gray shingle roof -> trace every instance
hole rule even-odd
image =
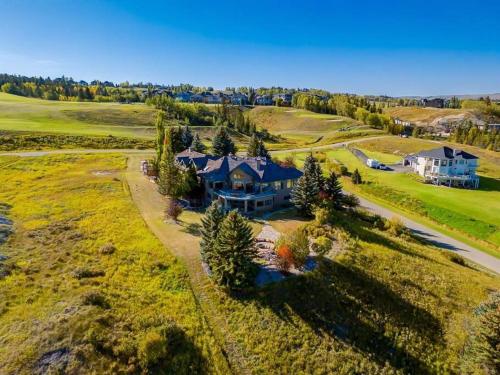
[[[477,159],[479,158],[462,150],[455,150],[447,146],[443,146],[438,148],[420,152],[415,156],[432,158],[439,159],[454,159],[455,156],[460,156],[465,159]]]
[[[296,179],[302,176],[302,172],[293,167],[284,167],[277,164],[268,159],[264,158],[228,156],[218,158],[208,155],[197,153],[190,153],[186,150],[176,156],[177,160],[187,165],[188,160],[191,159],[197,167],[199,175],[209,180],[225,180],[231,172],[238,168],[252,177],[259,182],[270,182],[291,179]]]

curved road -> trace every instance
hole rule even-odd
[[[456,252],[465,258],[470,260],[488,269],[500,274],[500,259],[494,257],[466,244],[416,222],[406,217],[372,202],[364,198],[358,197],[362,207],[370,211],[386,218],[399,217],[408,228],[421,237],[427,240],[436,247]],[[30,157],[43,156],[53,154],[74,154],[97,153],[114,153],[137,154],[149,154],[154,152],[154,150],[120,149],[75,150],[71,149],[69,150],[56,150],[44,151],[22,152],[11,152],[1,153],[0,156],[13,156]],[[338,148],[348,144],[363,140],[381,138],[386,136],[367,138],[314,147],[275,151],[271,154],[277,154],[287,152],[306,152],[311,150],[330,149]]]

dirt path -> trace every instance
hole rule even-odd
[[[185,212],[181,217],[180,224],[165,223],[163,219],[165,203],[164,198],[156,191],[156,185],[143,176],[139,169],[140,160],[144,158],[144,155],[129,155],[127,170],[125,174],[132,198],[137,206],[146,223],[151,230],[159,239],[186,267],[190,277],[192,289],[201,310],[215,338],[220,345],[220,349],[227,360],[231,372],[241,374],[251,373],[245,363],[245,358],[242,350],[228,328],[228,324],[225,317],[221,315],[212,301],[213,297],[209,295],[208,290],[214,286],[206,275],[201,266],[199,251],[199,214],[191,212]]]
[[[341,148],[350,144],[362,141],[380,139],[382,138],[393,137],[389,135],[383,135],[385,136],[380,136],[360,138],[331,144],[316,146],[296,148],[292,149],[280,150],[271,151],[271,155],[278,155],[282,153],[299,152],[304,152],[324,150],[328,150],[337,148]]]

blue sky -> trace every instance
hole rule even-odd
[[[410,95],[468,94],[500,92],[500,0],[466,1],[322,1],[235,1],[134,1],[118,0],[114,1],[2,0],[0,4],[0,72],[53,77],[64,75],[78,79],[170,83],[188,83],[219,88],[230,86],[273,86],[323,88],[331,91],[366,94]]]

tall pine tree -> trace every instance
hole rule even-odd
[[[191,145],[191,149],[195,151],[200,153],[204,153],[206,150],[206,149],[199,136],[198,133],[195,133],[192,144]]]
[[[158,110],[156,121],[157,138],[156,141],[156,150],[157,154],[156,157],[156,161],[157,165],[159,164],[161,157],[163,153],[163,148],[165,140],[165,122],[164,124],[165,116],[165,112],[162,110]]]
[[[182,194],[183,186],[182,172],[181,171],[175,160],[174,152],[172,146],[172,136],[174,129],[172,128],[167,128],[163,150],[159,165],[158,188],[159,194],[166,195],[172,198],[177,198]]]
[[[225,216],[223,210],[215,200],[207,209],[205,215],[201,220],[202,225],[201,232],[200,251],[202,260],[207,264],[210,269],[212,269],[212,264],[214,257],[214,244],[221,224]]]
[[[362,183],[362,179],[360,174],[357,168],[356,168],[353,173],[351,177],[353,184],[360,184]]]
[[[256,256],[256,249],[253,242],[252,229],[246,220],[235,209],[227,215],[220,226],[220,229],[214,244],[214,252],[212,262],[212,277],[218,284],[233,289],[240,289],[253,284],[255,273],[255,266],[252,259]]]
[[[325,181],[323,189],[324,194],[329,206],[335,209],[340,209],[342,206],[343,194],[341,185],[335,173],[331,171],[331,173]]]
[[[291,202],[296,206],[300,213],[306,216],[311,216],[313,211],[314,205],[318,203],[319,193],[323,187],[323,178],[321,168],[311,153],[306,159],[304,165],[304,175],[299,179],[292,192],[292,197]]]
[[[220,126],[217,130],[213,140],[213,146],[212,144],[214,155],[219,156],[226,156],[230,154],[234,154],[236,152],[236,148],[232,140],[229,135],[228,131],[225,126]]]
[[[269,152],[268,152],[262,139],[257,134],[253,134],[250,140],[247,151],[247,155],[251,157],[264,157],[269,158],[270,156]]]
[[[183,144],[183,148],[186,149],[190,147],[191,147],[193,140],[193,136],[189,126],[187,125],[185,125],[182,130],[181,139]]]

